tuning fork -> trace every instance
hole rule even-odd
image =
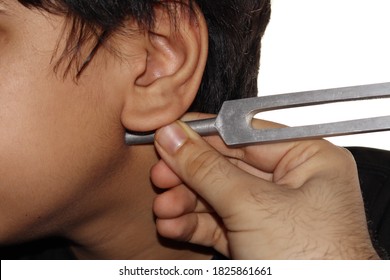
[[[390,115],[386,116],[357,119],[335,122],[310,125],[287,127],[257,129],[253,128],[251,124],[255,115],[262,112],[291,108],[326,104],[340,102],[365,100],[390,97],[390,82],[388,83],[381,83],[346,87],[289,93],[225,101],[216,117],[207,119],[190,121],[186,122],[190,127],[202,136],[219,135],[228,146],[237,146],[266,143],[320,138],[355,134],[376,132],[390,130]],[[125,139],[126,144],[131,145],[149,144],[154,142],[154,133],[142,134],[138,134],[134,132],[126,132]]]

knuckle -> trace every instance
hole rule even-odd
[[[348,171],[350,172],[356,169],[356,164],[355,160],[353,156],[346,148],[340,147],[335,146],[334,155],[334,161],[333,161],[338,167],[340,171]]]
[[[345,164],[346,164],[350,166],[356,166],[356,162],[355,159],[352,154],[348,149],[341,147],[340,148],[340,149],[342,152]]]

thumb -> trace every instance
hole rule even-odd
[[[252,177],[239,169],[207,143],[203,139],[184,123],[178,121],[157,131],[155,139],[155,146],[161,157],[166,163],[183,181],[186,185],[192,189],[207,201],[221,217],[228,215],[235,208],[234,205],[239,206],[239,200],[243,197],[244,187],[239,184],[243,182],[243,176]]]

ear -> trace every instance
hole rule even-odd
[[[156,7],[155,12],[156,20],[155,27],[145,35],[145,48],[146,54],[142,73],[135,80],[132,91],[127,95],[121,116],[122,122],[126,129],[133,131],[149,131],[157,129],[181,117],[189,108],[195,97],[201,82],[208,55],[208,34],[206,22],[202,14],[198,10],[195,15],[191,16],[184,9],[178,8],[174,14],[176,18],[172,20],[166,8],[162,7]]]

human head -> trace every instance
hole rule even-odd
[[[144,163],[145,151],[123,145],[124,130],[153,130],[178,118],[188,110],[215,112],[225,100],[256,95],[256,81],[261,38],[269,17],[269,1],[256,0],[190,1],[98,1],[22,0],[18,1],[2,0],[0,4],[0,105],[0,139],[1,171],[0,194],[4,202],[1,206],[0,242],[19,238],[19,233],[29,230],[28,235],[20,238],[32,238],[50,233],[62,234],[65,227],[73,227],[75,219],[84,220],[102,210],[106,203],[102,194],[111,195],[113,182],[123,181],[124,166],[132,168],[124,172],[130,174]]]
[[[209,113],[216,113],[225,100],[236,99],[257,96],[257,77],[259,64],[261,40],[270,17],[270,0],[247,0],[243,1],[233,0],[216,1],[200,0],[191,0],[165,1],[159,0],[95,1],[92,6],[91,1],[59,0],[54,1],[46,0],[19,0],[19,2],[29,7],[36,7],[57,13],[64,14],[72,20],[71,24],[74,33],[70,36],[67,51],[62,55],[71,55],[77,57],[77,52],[79,45],[92,38],[97,42],[101,39],[105,39],[122,28],[125,21],[130,18],[134,18],[143,30],[150,30],[156,22],[153,10],[155,6],[162,5],[171,10],[173,19],[175,15],[171,5],[178,5],[190,10],[193,9],[193,5],[198,5],[206,20],[209,32],[209,54],[204,76],[197,96],[191,108],[192,111],[199,111]],[[81,70],[84,61],[80,58],[76,67]]]

